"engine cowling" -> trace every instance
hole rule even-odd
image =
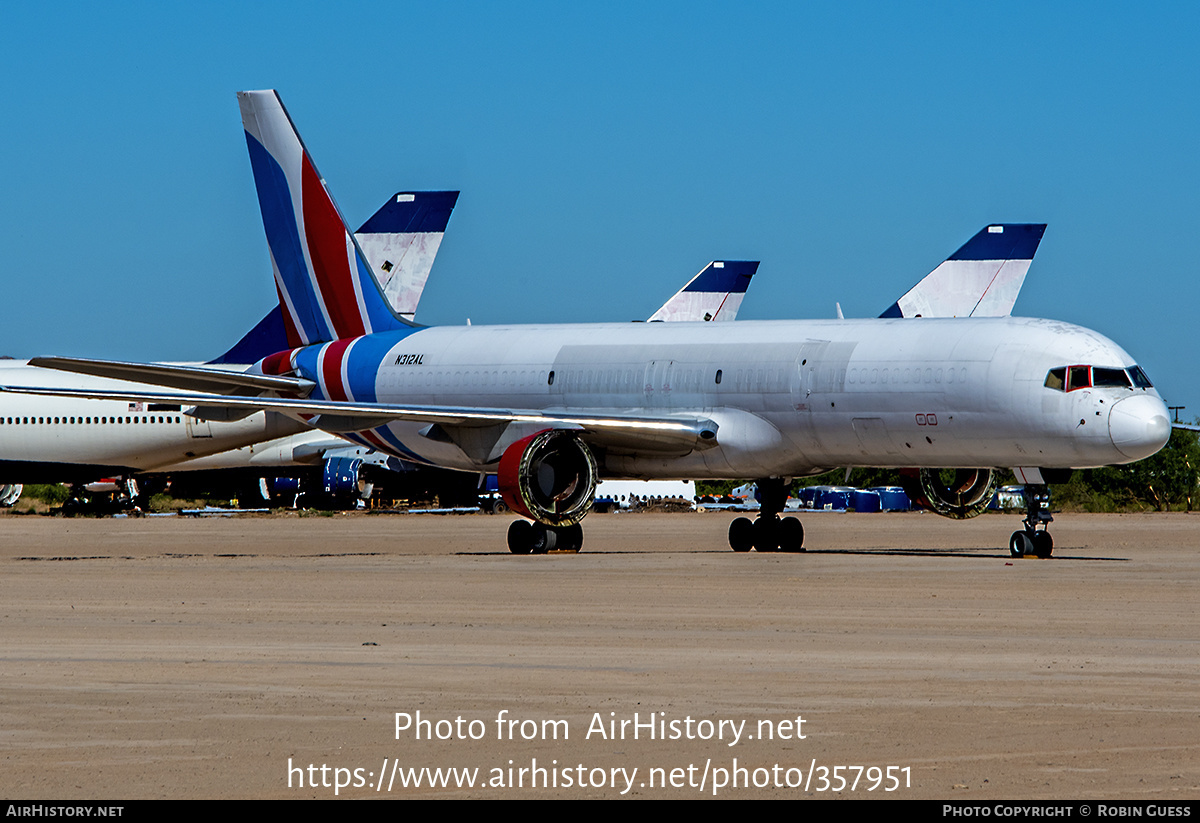
[[[919,469],[902,475],[905,491],[914,503],[939,515],[954,519],[965,519],[974,517],[986,510],[995,494],[998,480],[996,472],[991,469]]]
[[[595,460],[589,449],[575,433],[567,430],[546,430],[516,441],[506,449],[499,462],[498,487],[504,500],[513,512],[550,526],[569,526],[578,523],[591,508],[597,485],[597,468]]]
[[[16,504],[22,493],[23,489],[23,485],[17,484],[5,485],[0,486],[0,507],[10,507]]]
[[[367,480],[363,473],[364,461],[359,458],[337,457],[326,459],[323,466],[323,489],[325,494],[336,497],[369,500],[373,491],[373,483]]]

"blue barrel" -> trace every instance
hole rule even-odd
[[[869,490],[880,494],[881,509],[885,511],[907,511],[911,509],[911,503],[907,495],[901,487],[874,487]]]
[[[868,490],[855,490],[851,495],[851,505],[857,513],[877,512],[881,512],[881,497],[879,492]]]
[[[823,490],[820,496],[817,507],[825,510],[844,511],[850,506],[850,496],[854,489],[839,487],[830,487]]]

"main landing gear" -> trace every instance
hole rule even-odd
[[[729,544],[735,552],[748,552],[752,547],[761,552],[803,552],[803,526],[796,517],[779,517],[786,504],[790,482],[780,477],[757,481],[760,497],[760,513],[754,521],[744,517],[737,518],[729,526]]]
[[[583,530],[580,524],[558,527],[548,526],[539,522],[530,522],[523,520],[513,521],[508,530],[507,539],[510,552],[514,554],[545,554],[551,552],[578,552],[583,547]]]
[[[1024,520],[1025,528],[1012,534],[1010,540],[1010,552],[1013,557],[1035,556],[1039,558],[1050,558],[1053,548],[1053,540],[1047,529],[1053,518],[1048,509],[1050,494],[1048,486],[1028,484],[1024,487],[1023,494],[1026,505],[1027,515]]]

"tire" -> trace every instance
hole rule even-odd
[[[806,551],[803,547],[804,533],[801,521],[794,517],[782,518],[779,524],[778,531],[780,550],[785,552],[796,553]]]
[[[556,546],[558,551],[568,551],[579,552],[583,544],[583,530],[581,524],[574,524],[574,525],[557,529],[557,542]]]
[[[760,518],[753,522],[753,540],[754,548],[760,552],[774,552],[779,551],[780,544],[781,522],[778,518]]]
[[[541,523],[532,523],[531,528],[531,554],[545,554],[556,549],[558,544],[558,534],[556,530]]]
[[[1032,540],[1032,546],[1033,554],[1037,557],[1043,559],[1051,557],[1053,549],[1053,541],[1051,535],[1045,531],[1039,531],[1034,534]]]
[[[1010,539],[1010,552],[1013,557],[1021,558],[1033,552],[1033,542],[1027,534],[1023,531],[1018,531],[1013,533]]]
[[[748,518],[739,517],[731,522],[728,534],[729,544],[734,552],[749,552],[753,545],[753,523]]]
[[[533,547],[532,525],[528,522],[523,520],[518,520],[510,524],[507,535],[508,546],[511,553],[519,555],[525,555],[530,553]]]

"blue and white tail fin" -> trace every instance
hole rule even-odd
[[[694,277],[678,292],[650,317],[648,322],[667,321],[731,321],[735,319],[750,282],[759,265],[759,261],[713,261]]]
[[[412,320],[420,300],[452,211],[459,195],[457,191],[395,193],[355,234],[373,273],[393,311],[404,319]],[[259,323],[230,349],[209,364],[252,364],[269,355],[290,347],[281,309],[278,303]]]
[[[1046,228],[1046,224],[993,224],[984,228],[884,312],[880,317],[998,317],[1010,315],[1038,246]]]
[[[240,92],[238,98],[289,345],[293,347],[410,327],[388,307],[370,269],[275,90]]]
[[[355,237],[389,305],[401,318],[412,322],[449,220],[459,195],[458,191],[398,192],[355,232]]]

